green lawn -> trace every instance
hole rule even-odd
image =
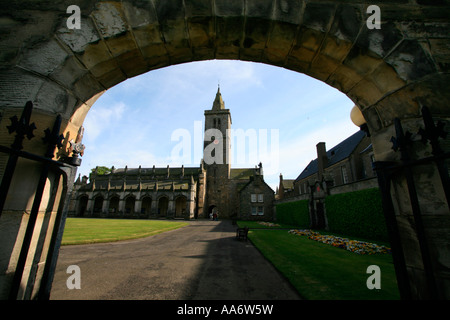
[[[288,230],[276,230],[260,230],[254,229],[249,231],[249,238],[261,252],[291,283],[305,299],[312,300],[326,299],[330,300],[359,299],[365,300],[378,299],[391,300],[400,298],[397,286],[395,273],[391,254],[361,255],[315,241],[309,239],[305,236],[300,236],[288,233]],[[381,273],[381,289],[368,290],[366,282],[370,274],[366,274],[367,268],[370,264],[379,266]],[[260,228],[264,226],[252,222],[239,221],[239,226],[247,226],[251,228]]]
[[[267,228],[265,229],[250,229],[249,238],[261,252],[291,283],[305,299],[313,300],[326,299],[330,300],[359,299],[382,299],[386,300],[399,299],[394,268],[390,254],[361,255],[315,241],[309,239],[305,236],[300,236],[288,233],[289,230],[263,226],[254,222],[248,222],[238,221],[239,227],[247,226],[251,228]],[[144,237],[186,226],[187,222],[177,221],[155,220],[97,219],[67,218],[66,225],[62,241],[62,245],[117,241]],[[378,265],[381,271],[381,289],[368,290],[366,283],[369,276],[366,272],[369,265]]]
[[[136,219],[132,220],[122,219],[106,219],[84,218],[67,218],[62,241],[62,245],[85,244],[91,243],[108,242],[139,238],[150,236],[159,233],[179,228],[188,224],[186,222],[161,220],[142,220]]]

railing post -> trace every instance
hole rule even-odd
[[[418,134],[422,136],[422,142],[425,143],[430,142],[432,149],[432,153],[434,156],[443,187],[449,209],[450,209],[450,180],[447,167],[444,158],[445,154],[440,145],[438,139],[441,138],[446,139],[447,134],[444,130],[444,123],[439,121],[436,126],[433,120],[430,111],[425,105],[422,109],[422,116],[424,121],[425,129],[420,129]]]
[[[42,169],[40,176],[31,211],[29,217],[19,257],[12,282],[9,298],[11,300],[16,300],[18,295],[27,259],[28,254],[36,223],[47,179],[49,173],[50,165],[49,163],[45,163]],[[49,144],[45,157],[49,159],[53,158],[54,151],[56,147],[61,148],[63,136],[59,134],[61,123],[61,116],[58,115],[54,124],[52,131],[48,129],[44,130],[46,135],[43,140]]]
[[[0,216],[1,216],[12,179],[16,166],[18,158],[17,152],[23,149],[22,143],[26,135],[29,140],[34,137],[33,131],[37,128],[34,123],[29,123],[30,121],[33,105],[31,101],[28,101],[25,106],[19,121],[16,116],[10,118],[12,124],[7,128],[10,134],[16,131],[16,135],[13,143],[11,147],[12,152],[9,157],[0,186]]]
[[[410,163],[410,157],[407,149],[410,144],[410,133],[408,132],[404,133],[400,120],[396,117],[394,120],[396,134],[397,135],[390,140],[394,142],[394,152],[397,148],[401,153],[401,159],[406,180],[415,223],[415,227],[419,243],[420,250],[422,257],[422,261],[427,281],[428,288],[431,299],[437,299],[437,291],[431,259],[425,233],[423,221],[414,181],[413,174]]]
[[[60,248],[62,239],[70,201],[64,201],[59,204],[57,214],[54,225],[51,238],[41,283],[37,297],[38,300],[49,300],[55,271]],[[61,199],[66,199],[71,193],[73,189],[73,184],[76,174],[76,167],[67,167],[63,168],[60,168],[60,173],[63,180],[63,187]]]
[[[403,248],[401,242],[400,235],[391,196],[391,181],[390,177],[391,173],[390,167],[393,163],[389,162],[382,162],[378,161],[373,163],[373,168],[376,172],[380,190],[382,197],[382,206],[391,247],[395,271],[396,272],[397,282],[401,299],[406,300],[412,299],[411,289],[409,283]]]

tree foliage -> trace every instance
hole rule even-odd
[[[97,175],[102,175],[109,174],[111,171],[111,169],[107,167],[103,166],[98,166],[98,167],[91,169],[91,173],[94,174],[96,170],[97,171]]]

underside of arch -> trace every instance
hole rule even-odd
[[[4,94],[0,97],[4,107],[22,107],[27,100],[34,101],[36,108],[45,112],[60,113],[75,126],[80,126],[90,107],[105,90],[129,78],[159,68],[185,62],[215,59],[234,59],[265,63],[304,73],[325,82],[346,94],[362,109],[370,120],[369,125],[378,130],[391,121],[393,115],[414,116],[419,113],[420,104],[428,103],[424,97],[430,97],[437,112],[446,112],[442,99],[448,100],[448,91],[443,83],[448,83],[448,60],[444,43],[448,38],[449,24],[439,5],[419,6],[397,1],[381,5],[382,18],[381,29],[368,29],[366,6],[362,1],[224,1],[220,0],[208,1],[86,1],[81,4],[81,29],[67,29],[66,2],[43,9],[35,5],[23,5],[2,21],[14,31],[0,42],[5,49],[2,58],[2,78],[9,80],[1,83]],[[27,87],[19,92],[11,89],[10,85]]]

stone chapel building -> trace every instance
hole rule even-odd
[[[274,191],[264,182],[262,163],[252,168],[231,168],[230,159],[231,144],[229,132],[232,123],[230,110],[226,109],[219,87],[211,110],[205,110],[205,136],[203,158],[199,167],[185,167],[141,168],[111,168],[111,173],[99,174],[96,169],[89,177],[79,177],[75,183],[70,205],[69,216],[124,218],[157,218],[161,217],[190,219],[209,218],[209,213],[218,213],[220,218],[273,221]]]

